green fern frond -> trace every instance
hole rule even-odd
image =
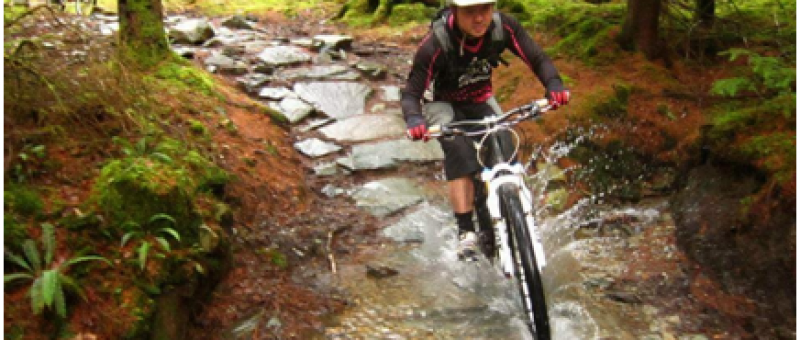
[[[163,153],[157,152],[155,152],[150,155],[151,159],[157,160],[163,163],[169,164],[173,164],[173,159],[167,155]]]
[[[17,280],[34,280],[35,278],[34,276],[28,273],[14,273],[10,274],[5,274],[4,277],[4,283],[8,283]]]
[[[15,254],[6,251],[5,256],[14,263],[24,268],[28,271],[32,273],[34,273],[35,272],[29,263],[25,260]]]
[[[83,256],[67,260],[62,267],[63,270],[66,270],[68,267],[79,263],[91,261],[99,261],[104,262],[110,265],[112,264],[110,261],[103,257],[94,255],[90,255],[86,256]]]
[[[53,305],[56,290],[60,290],[61,288],[58,281],[58,272],[55,270],[48,270],[44,271],[41,279],[42,283],[42,295],[45,307],[52,307]]]
[[[62,285],[64,291],[66,292],[67,290],[78,294],[83,300],[87,300],[85,294],[79,284],[72,278],[68,276],[63,274],[59,274],[60,276],[60,281]]]
[[[711,93],[717,95],[728,97],[734,97],[742,91],[744,90],[751,91],[755,91],[756,89],[755,83],[751,80],[743,77],[737,77],[733,78],[730,78],[718,80],[713,83]]]
[[[120,247],[124,247],[131,238],[140,234],[141,233],[133,231],[125,234],[122,239]]]
[[[144,242],[139,248],[138,250],[139,260],[140,269],[143,271],[146,265],[147,257],[149,252],[150,246],[151,246],[149,242]]]
[[[170,222],[174,225],[176,224],[176,220],[171,216],[167,214],[161,213],[152,216],[149,221],[148,224],[152,224],[160,220],[165,220]]]
[[[27,259],[33,270],[33,272],[37,273],[41,271],[43,266],[39,252],[34,241],[29,239],[23,243],[23,250]]]
[[[168,252],[172,251],[171,250],[169,243],[165,238],[161,237],[156,237],[156,240],[160,245],[162,249]]]
[[[173,237],[176,241],[180,242],[180,235],[175,229],[169,228],[163,228],[158,231],[161,233],[167,234]]]
[[[31,306],[34,314],[40,314],[44,308],[44,303],[42,283],[41,277],[33,282],[28,293],[30,297],[31,301]]]
[[[59,282],[59,285],[55,292],[54,298],[54,302],[55,308],[57,315],[62,318],[66,318],[67,312],[66,303],[63,290]]]
[[[44,265],[48,265],[52,263],[55,251],[55,228],[52,224],[48,223],[41,223],[42,231],[42,244],[44,248],[45,254]]]

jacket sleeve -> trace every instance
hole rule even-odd
[[[533,41],[532,37],[528,33],[516,19],[511,16],[501,13],[506,39],[506,47],[523,60],[534,73],[547,90],[558,90],[563,89],[563,82],[556,68],[549,57],[539,45]]]
[[[441,54],[441,49],[430,31],[419,45],[414,57],[412,66],[407,79],[405,87],[402,93],[401,105],[404,117],[408,123],[409,116],[422,115],[422,106],[421,104],[424,93],[433,81],[437,68],[436,64]]]

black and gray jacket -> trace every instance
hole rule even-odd
[[[493,66],[497,66],[497,55],[505,49],[509,49],[512,53],[521,58],[535,74],[548,91],[557,91],[563,89],[562,81],[554,65],[540,46],[536,44],[516,19],[503,13],[499,13],[499,20],[493,20],[483,38],[463,40],[464,35],[455,25],[453,15],[448,13],[444,18],[451,45],[449,54],[436,37],[435,30],[431,29],[421,42],[415,56],[401,100],[404,115],[407,121],[410,115],[421,115],[421,102],[425,91],[433,84],[433,100],[451,102],[456,104],[467,103],[483,103],[493,96],[491,78]],[[492,35],[498,22],[502,23],[502,41],[493,43]]]

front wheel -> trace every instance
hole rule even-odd
[[[515,266],[515,276],[520,292],[525,312],[531,329],[536,339],[550,339],[549,321],[542,282],[528,228],[520,200],[518,187],[511,185],[503,185],[500,190],[500,196],[502,212],[508,226]]]

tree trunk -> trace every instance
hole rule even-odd
[[[627,15],[621,32],[618,38],[618,41],[622,47],[631,50],[640,50],[650,59],[656,59],[661,51],[661,43],[659,37],[659,19],[661,7],[661,0],[627,0]]]
[[[715,18],[715,0],[697,0],[696,17],[701,27],[708,29],[712,28]]]
[[[119,34],[120,50],[127,61],[132,61],[140,66],[149,67],[169,58],[171,54],[163,22],[163,8],[161,0],[119,0],[118,5],[120,28]]]

